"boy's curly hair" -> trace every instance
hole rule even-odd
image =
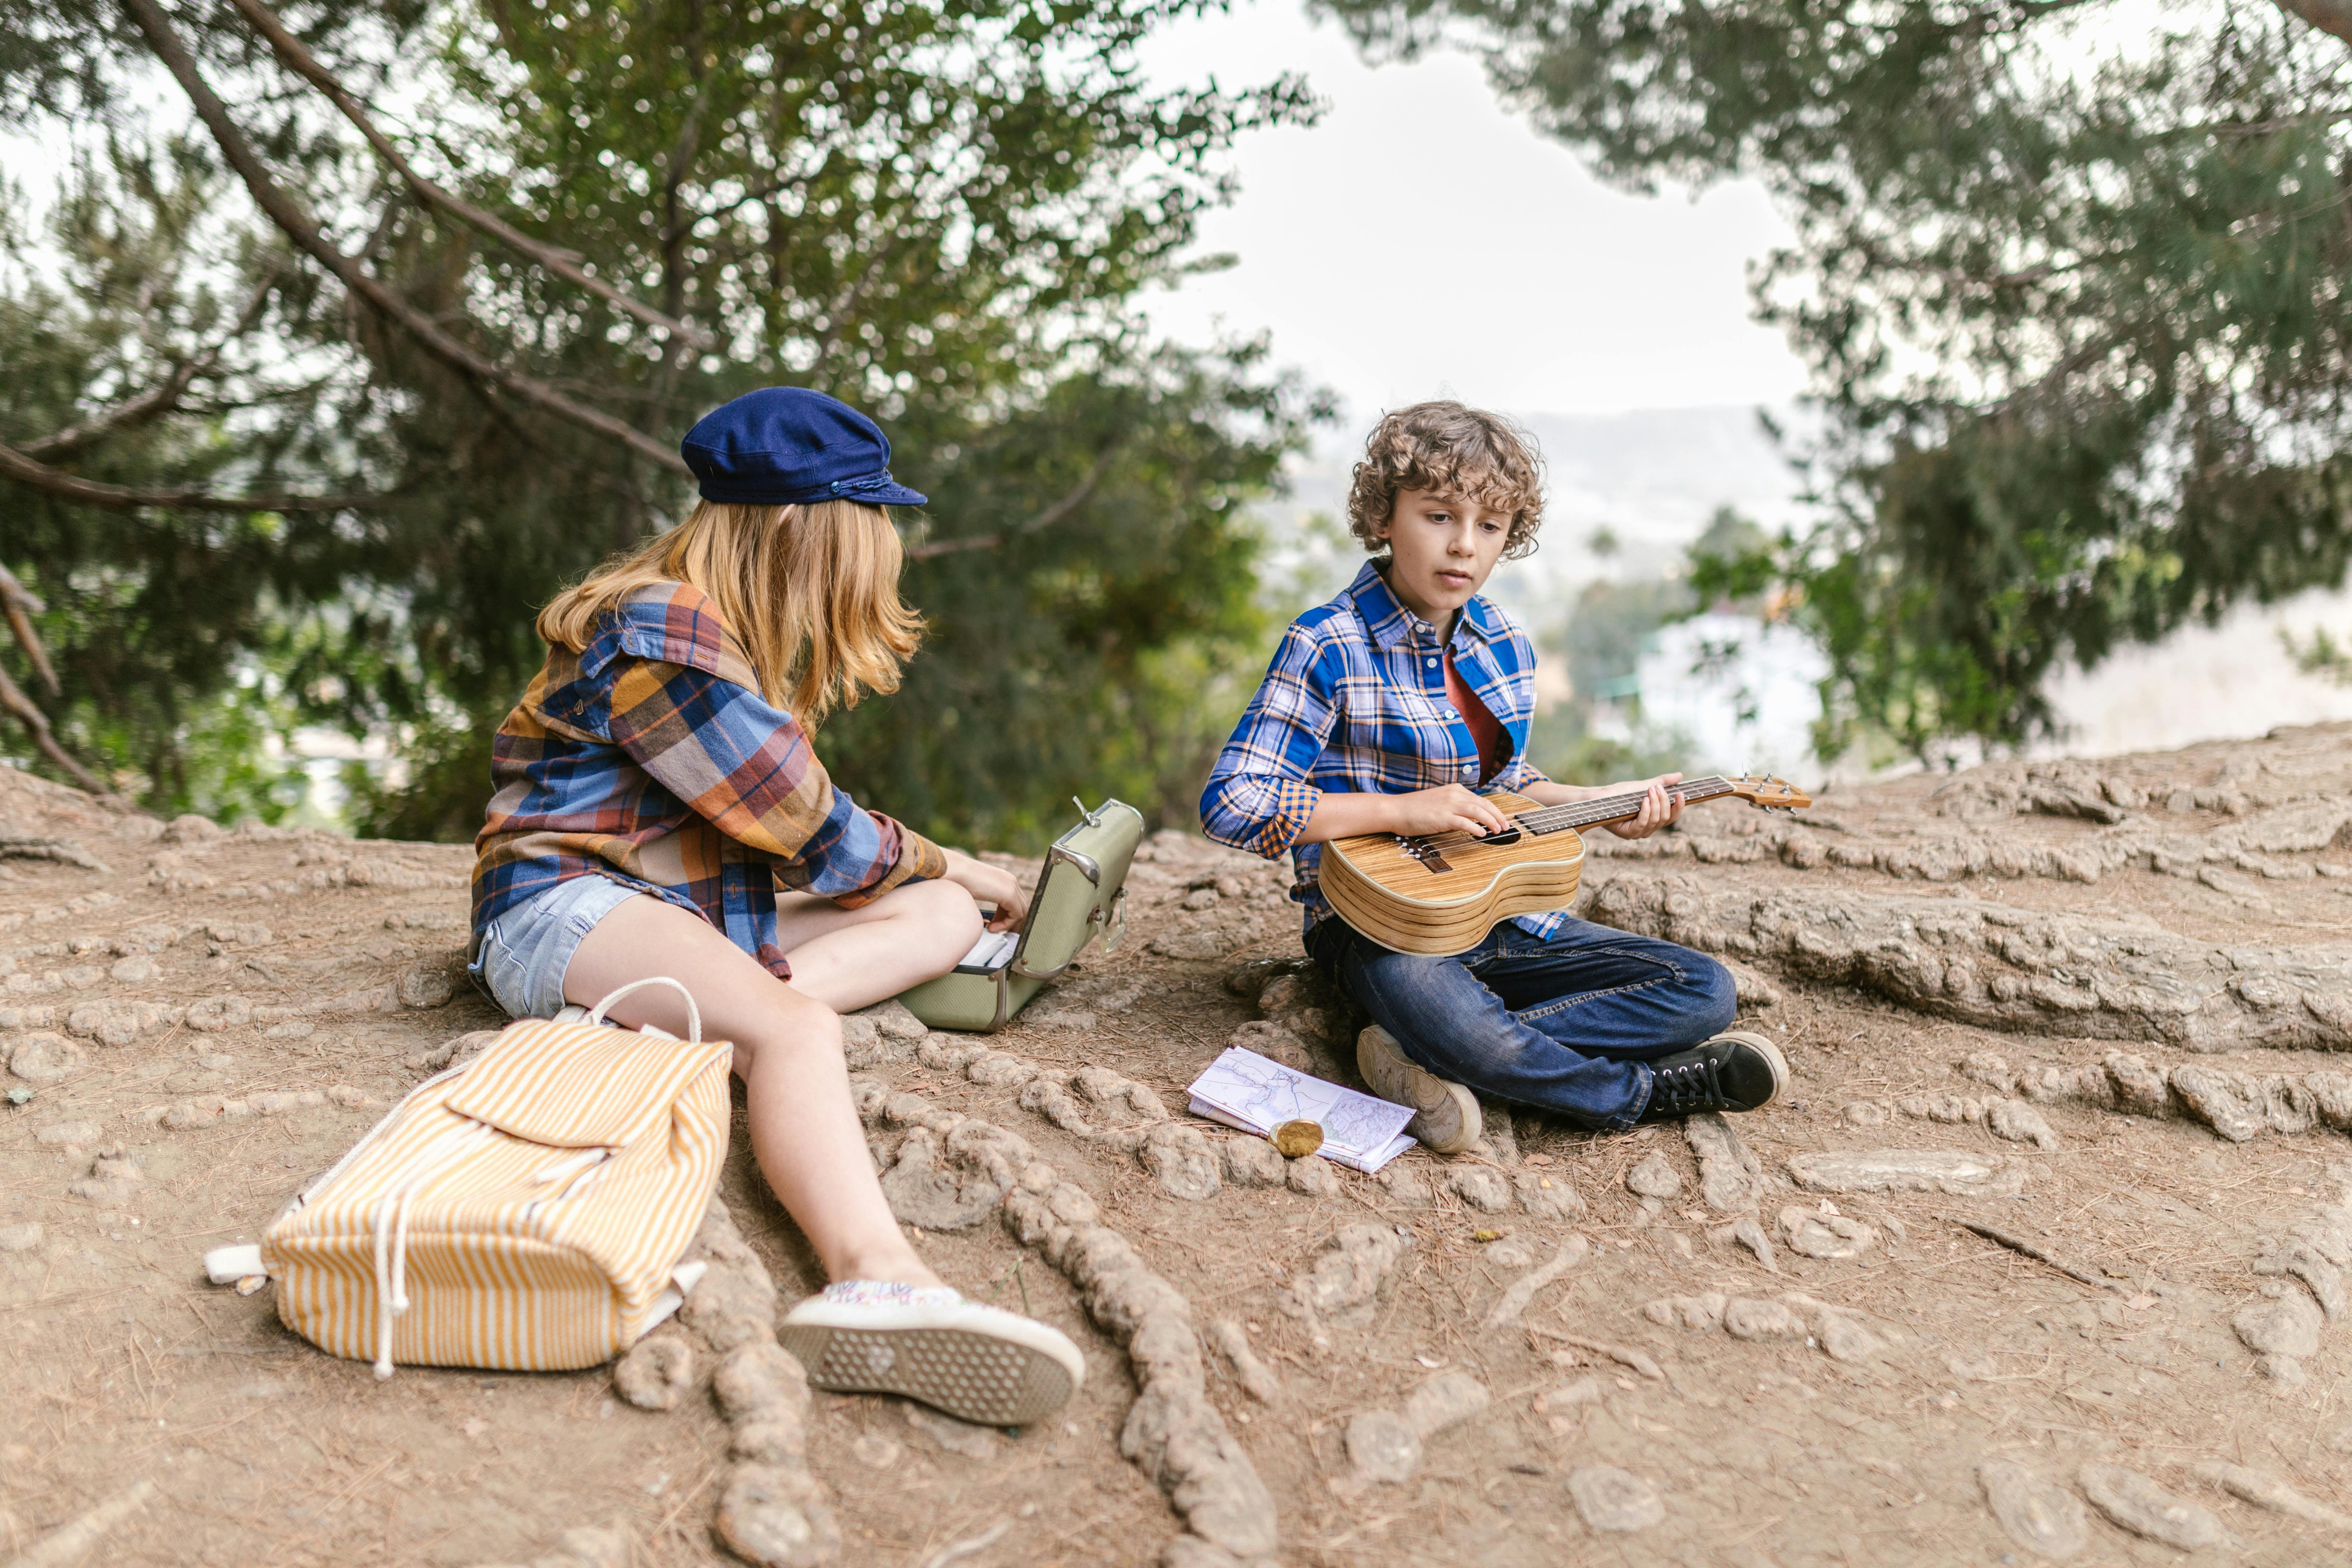
[[[1365,458],[1354,467],[1348,505],[1349,529],[1369,552],[1379,552],[1399,491],[1422,490],[1470,500],[1511,518],[1503,558],[1517,559],[1533,552],[1542,517],[1542,465],[1532,438],[1504,417],[1449,400],[1421,403],[1386,414],[1368,437]]]

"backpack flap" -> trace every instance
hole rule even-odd
[[[625,1148],[652,1133],[667,1134],[674,1103],[693,1079],[730,1058],[732,1047],[724,1041],[685,1042],[590,1025],[545,1022],[513,1024],[476,1059],[446,1103],[446,1109],[530,1142],[562,1148]]]
[[[1011,967],[1013,974],[1040,981],[1060,973],[1099,931],[1108,942],[1116,940],[1115,926],[1123,925],[1123,884],[1141,833],[1141,816],[1132,806],[1110,799],[1052,845],[1034,899],[1024,934]]]

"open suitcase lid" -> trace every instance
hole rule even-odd
[[[1139,813],[1127,804],[1110,798],[1090,813],[1078,802],[1084,819],[1055,841],[1048,850],[1025,926],[1009,965],[1013,974],[1040,980],[1056,975],[1080,953],[1092,937],[1101,933],[1107,949],[1117,944],[1124,930],[1125,880],[1143,827]]]

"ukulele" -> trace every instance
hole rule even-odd
[[[1320,860],[1319,885],[1333,908],[1354,930],[1391,950],[1426,956],[1449,956],[1475,947],[1496,923],[1517,915],[1565,910],[1577,895],[1584,850],[1578,829],[1638,816],[1644,793],[1631,792],[1548,807],[1507,792],[1486,795],[1513,826],[1482,837],[1460,829],[1420,837],[1377,833],[1327,842]],[[1811,805],[1810,797],[1778,778],[1706,776],[1673,786],[1687,804],[1720,798],[1741,798],[1764,809],[1788,811]]]

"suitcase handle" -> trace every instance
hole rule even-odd
[[[688,1009],[691,1044],[702,1044],[701,1023],[698,1007],[691,994],[681,982],[668,976],[653,976],[625,984],[608,994],[590,1010],[586,1022],[600,1026],[604,1023],[605,1010],[614,1002],[633,992],[648,985],[667,985],[677,990],[684,999]]]

